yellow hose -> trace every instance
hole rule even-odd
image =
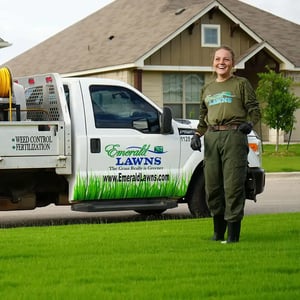
[[[10,70],[6,67],[2,67],[4,68],[0,68],[0,97],[5,98],[9,98],[9,119],[11,122],[12,118],[12,78]]]

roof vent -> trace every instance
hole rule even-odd
[[[113,35],[109,36],[108,40],[109,39],[110,40],[114,39],[114,37],[116,36]]]
[[[183,8],[178,9],[175,13],[175,15],[179,15],[185,11],[187,9]]]

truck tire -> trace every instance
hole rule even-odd
[[[187,201],[189,210],[193,217],[200,218],[210,217],[211,215],[206,202],[205,195],[205,183],[203,174],[201,173],[195,178],[190,191],[188,192],[187,197]]]

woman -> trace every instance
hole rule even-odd
[[[244,215],[245,195],[245,184],[247,168],[248,145],[247,134],[251,132],[252,128],[260,119],[260,112],[259,105],[256,99],[255,93],[249,82],[246,78],[236,76],[232,74],[232,69],[234,65],[234,53],[232,49],[226,46],[222,46],[215,51],[213,62],[213,67],[216,74],[216,79],[204,86],[201,95],[199,124],[191,143],[192,150],[201,150],[201,142],[200,137],[205,134],[204,139],[205,150],[204,161],[205,187],[206,191],[207,203],[213,217],[214,235],[212,239],[218,241],[223,239],[228,225],[228,235],[226,243],[239,242],[241,223]]]

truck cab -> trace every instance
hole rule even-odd
[[[128,85],[121,82],[104,79],[68,79],[64,80],[64,88],[69,101],[71,120],[76,120],[73,124],[73,158],[74,172],[70,187],[70,196],[73,209],[80,210],[133,209],[141,212],[160,211],[177,206],[178,200],[185,196],[189,181],[196,166],[195,161],[203,161],[203,153],[194,153],[189,146],[190,138],[194,132],[191,127],[177,122],[172,119],[171,112],[168,108],[161,109],[143,95]],[[72,91],[76,96],[72,98]],[[83,97],[77,97],[79,93]]]

